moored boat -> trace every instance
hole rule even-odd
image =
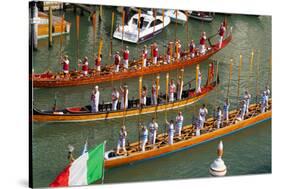
[[[181,56],[180,60],[176,60],[171,64],[166,64],[164,56],[160,56],[159,60],[157,65],[151,65],[147,67],[142,67],[142,60],[131,61],[130,64],[129,70],[125,71],[115,72],[113,70],[114,65],[113,64],[109,66],[102,68],[102,71],[98,73],[93,69],[89,69],[89,75],[84,77],[81,71],[70,71],[69,76],[65,78],[63,73],[55,73],[47,72],[38,74],[34,73],[32,74],[31,78],[33,82],[33,86],[38,88],[42,87],[57,87],[76,86],[83,85],[96,84],[104,82],[120,80],[125,79],[147,75],[156,73],[165,72],[172,70],[179,69],[199,63],[207,59],[228,45],[232,38],[231,30],[227,37],[223,40],[221,48],[219,48],[219,43],[211,44],[206,54],[202,55],[195,56],[194,58],[189,58],[189,54],[188,51],[184,51]],[[151,62],[149,58],[147,62]]]
[[[139,146],[139,142],[132,143],[126,146],[127,153],[122,153],[116,154],[116,150],[110,150],[105,153],[105,168],[110,168],[127,164],[143,160],[151,159],[189,148],[198,144],[215,139],[219,137],[233,133],[258,123],[264,121],[271,119],[272,114],[271,107],[271,99],[269,102],[269,107],[267,112],[261,113],[259,104],[251,104],[249,113],[244,120],[240,121],[236,119],[239,112],[235,110],[229,113],[229,124],[224,123],[223,127],[219,128],[215,127],[215,121],[213,118],[209,118],[205,123],[204,127],[201,131],[201,135],[196,136],[196,130],[194,125],[190,125],[183,127],[182,132],[182,138],[174,137],[174,143],[169,146],[167,139],[167,134],[161,134],[157,136],[156,143],[154,148],[150,145],[146,145],[146,151],[141,153]]]
[[[214,17],[211,13],[207,12],[193,11],[189,14],[189,17],[197,20],[208,22],[212,22],[214,18]]]
[[[165,10],[164,13],[164,15],[170,17],[171,21],[174,22],[178,23],[183,24],[187,21],[187,18],[185,13],[181,11],[177,11],[176,13],[176,10]],[[158,8],[157,13],[161,14],[163,12],[161,11],[163,10],[159,9]],[[151,15],[154,13],[151,11],[147,11],[148,14]],[[188,12],[191,13],[191,11]]]

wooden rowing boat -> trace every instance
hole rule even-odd
[[[133,143],[126,147],[127,151],[127,154],[121,152],[119,155],[116,155],[115,150],[107,151],[105,154],[105,168],[110,168],[127,164],[142,160],[154,158],[185,149],[204,142],[209,141],[222,136],[235,132],[248,127],[255,124],[266,120],[271,119],[272,114],[271,109],[271,100],[270,102],[268,111],[264,113],[260,113],[260,104],[254,104],[250,106],[250,110],[248,116],[246,116],[244,120],[238,122],[234,122],[237,116],[237,111],[230,112],[229,117],[230,118],[229,123],[232,123],[227,126],[225,122],[223,127],[218,129],[214,125],[215,122],[213,118],[208,119],[205,124],[204,129],[201,130],[201,135],[195,137],[195,129],[193,125],[184,126],[182,130],[182,135],[181,139],[174,137],[174,144],[170,145],[167,142],[167,134],[160,134],[157,138],[155,147],[153,148],[149,145],[146,146],[146,152],[141,152],[139,148],[139,142]]]
[[[61,73],[55,73],[47,72],[39,74],[33,73],[31,77],[33,83],[33,87],[41,88],[46,87],[60,87],[73,86],[94,84],[111,81],[120,80],[151,74],[170,71],[171,70],[179,69],[199,63],[205,60],[225,47],[229,44],[232,38],[231,31],[226,39],[223,40],[221,48],[218,47],[218,43],[210,46],[210,48],[205,55],[197,56],[191,59],[189,58],[185,58],[188,53],[183,51],[181,60],[176,60],[171,64],[164,64],[163,58],[161,55],[159,58],[159,63],[156,65],[152,65],[148,67],[141,67],[142,60],[133,61],[129,64],[131,65],[128,71],[123,71],[116,73],[112,71],[114,65],[111,65],[102,69],[102,72],[98,73],[93,69],[89,71],[89,76],[82,76],[82,73],[79,71],[71,71],[70,76],[66,77]]]
[[[153,113],[168,110],[174,109],[192,104],[205,96],[210,92],[213,91],[219,82],[219,76],[217,80],[218,81],[214,81],[207,85],[201,88],[201,93],[196,93],[194,88],[192,89],[184,90],[182,93],[182,100],[166,103],[165,99],[167,95],[160,95],[158,99],[158,105],[151,105],[151,98],[147,96],[147,106],[140,109],[138,106],[139,104],[139,99],[129,100],[128,107],[125,111],[120,109],[120,101],[118,105],[118,110],[114,111],[111,110],[113,104],[110,102],[99,105],[99,113],[91,113],[91,107],[90,105],[83,107],[75,107],[67,108],[60,110],[53,111],[49,111],[40,110],[35,107],[33,109],[33,120],[43,122],[76,122],[85,121],[104,120],[124,117]]]

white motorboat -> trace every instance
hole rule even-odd
[[[129,20],[128,24],[124,26],[124,32],[122,32],[122,26],[118,25],[112,37],[122,40],[133,43],[139,43],[143,42],[152,38],[156,35],[162,32],[163,28],[165,27],[171,22],[170,18],[166,16],[164,18],[164,27],[163,26],[163,17],[161,16],[157,16],[154,18],[153,16],[141,13],[140,18],[140,32],[138,37],[138,14],[136,14]]]
[[[208,22],[212,22],[214,18],[214,14],[213,14],[209,12],[191,11],[193,12],[188,16],[191,18],[196,19],[202,21]]]
[[[182,24],[183,24],[187,21],[186,14],[183,12],[178,10],[177,12],[177,16],[176,14],[176,10],[165,10],[164,13],[164,15],[170,17],[171,21],[176,22]],[[160,9],[158,9],[157,12],[158,14],[162,14],[162,10]],[[152,11],[148,11],[146,12],[150,15],[152,15]],[[188,11],[189,14],[191,14],[191,11]]]

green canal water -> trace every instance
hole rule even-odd
[[[159,158],[111,169],[105,171],[105,183],[111,183],[141,181],[210,177],[208,171],[209,166],[216,157],[216,150],[219,139],[223,139],[225,152],[223,158],[228,168],[227,176],[251,174],[271,173],[271,121],[265,121],[245,130],[194,147],[190,149]],[[266,85],[271,85],[271,72],[269,63],[271,51],[271,17],[261,16],[232,15],[227,17],[228,25],[233,27],[233,40],[227,47],[206,61],[200,64],[200,68],[203,75],[203,83],[205,83],[208,66],[207,62],[214,60],[219,61],[220,87],[198,102],[190,106],[167,112],[167,119],[174,119],[179,110],[183,112],[185,125],[190,123],[192,115],[198,115],[198,110],[202,103],[206,104],[211,116],[215,106],[222,105],[227,92],[230,59],[233,58],[234,65],[229,97],[232,109],[237,107],[237,95],[239,54],[243,55],[243,62],[241,70],[240,91],[240,97],[247,88],[253,96],[252,102],[255,102],[256,93],[260,94]],[[43,187],[48,185],[67,164],[67,145],[72,144],[75,148],[74,154],[77,158],[82,150],[85,140],[88,139],[89,147],[94,147],[105,140],[107,141],[106,149],[109,150],[115,147],[118,139],[118,132],[122,123],[122,118],[113,120],[75,123],[32,123],[32,135],[33,181],[35,187]],[[33,96],[34,104],[42,109],[51,109],[56,95],[58,107],[78,106],[88,104],[93,86],[81,86],[77,87],[42,89],[33,89]],[[175,39],[175,34],[182,42],[185,48],[187,37],[198,42],[201,31],[206,31],[207,35],[213,35],[226,15],[216,14],[214,21],[210,24],[190,19],[187,34],[185,25],[176,25],[172,23],[160,34],[152,40],[145,42],[148,46],[154,41],[158,42],[160,52],[164,51],[162,44]],[[59,71],[62,67],[58,64],[59,48],[59,37],[54,37],[54,47],[49,50],[47,40],[40,40],[38,45],[39,49],[33,53],[33,61],[32,66],[35,72],[42,72],[46,70]],[[93,31],[87,15],[81,17],[79,55],[90,57],[90,65],[93,66]],[[98,22],[97,31],[97,37],[95,46],[97,51],[99,37],[102,36],[104,41],[103,54],[103,63],[111,63],[112,59],[108,58],[110,39],[111,15],[112,8],[104,7],[103,22]],[[65,13],[65,18],[72,23],[70,34],[63,37],[63,51],[69,55],[71,63],[71,68],[76,68],[76,51],[75,16],[73,12],[69,11]],[[110,101],[112,85],[118,87],[121,83],[127,83],[129,88],[129,98],[138,97],[138,77],[128,80],[111,82],[100,84],[101,101]],[[128,132],[128,140],[132,142],[138,140],[137,123],[140,119],[147,124],[155,114],[149,114],[141,116],[130,117],[125,120]],[[131,57],[137,58],[143,45],[123,44],[129,46]],[[189,81],[195,77],[195,65],[185,69],[184,80]],[[164,128],[165,112],[158,113],[158,121],[161,133]],[[143,77],[143,83],[151,88],[151,81],[157,76],[151,75]],[[120,50],[123,42],[113,39],[113,51]],[[252,49],[255,51],[253,68],[251,72],[249,62]],[[161,91],[165,92],[165,81],[161,78]],[[116,13],[116,23],[121,23],[121,15]],[[176,78],[178,70],[170,72],[171,78]],[[159,77],[165,78],[164,72]],[[53,14],[61,15],[60,11]]]

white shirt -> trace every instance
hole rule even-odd
[[[114,92],[113,90],[112,95],[112,101],[114,101],[118,100],[119,98],[119,92],[118,91]],[[115,97],[115,100],[114,99]]]
[[[155,130],[156,131],[158,128],[158,124],[156,122],[154,123],[151,122],[149,125],[149,132],[153,134]]]
[[[200,108],[199,111],[199,119],[201,120],[205,120],[206,115],[208,114],[208,110],[205,108]]]

